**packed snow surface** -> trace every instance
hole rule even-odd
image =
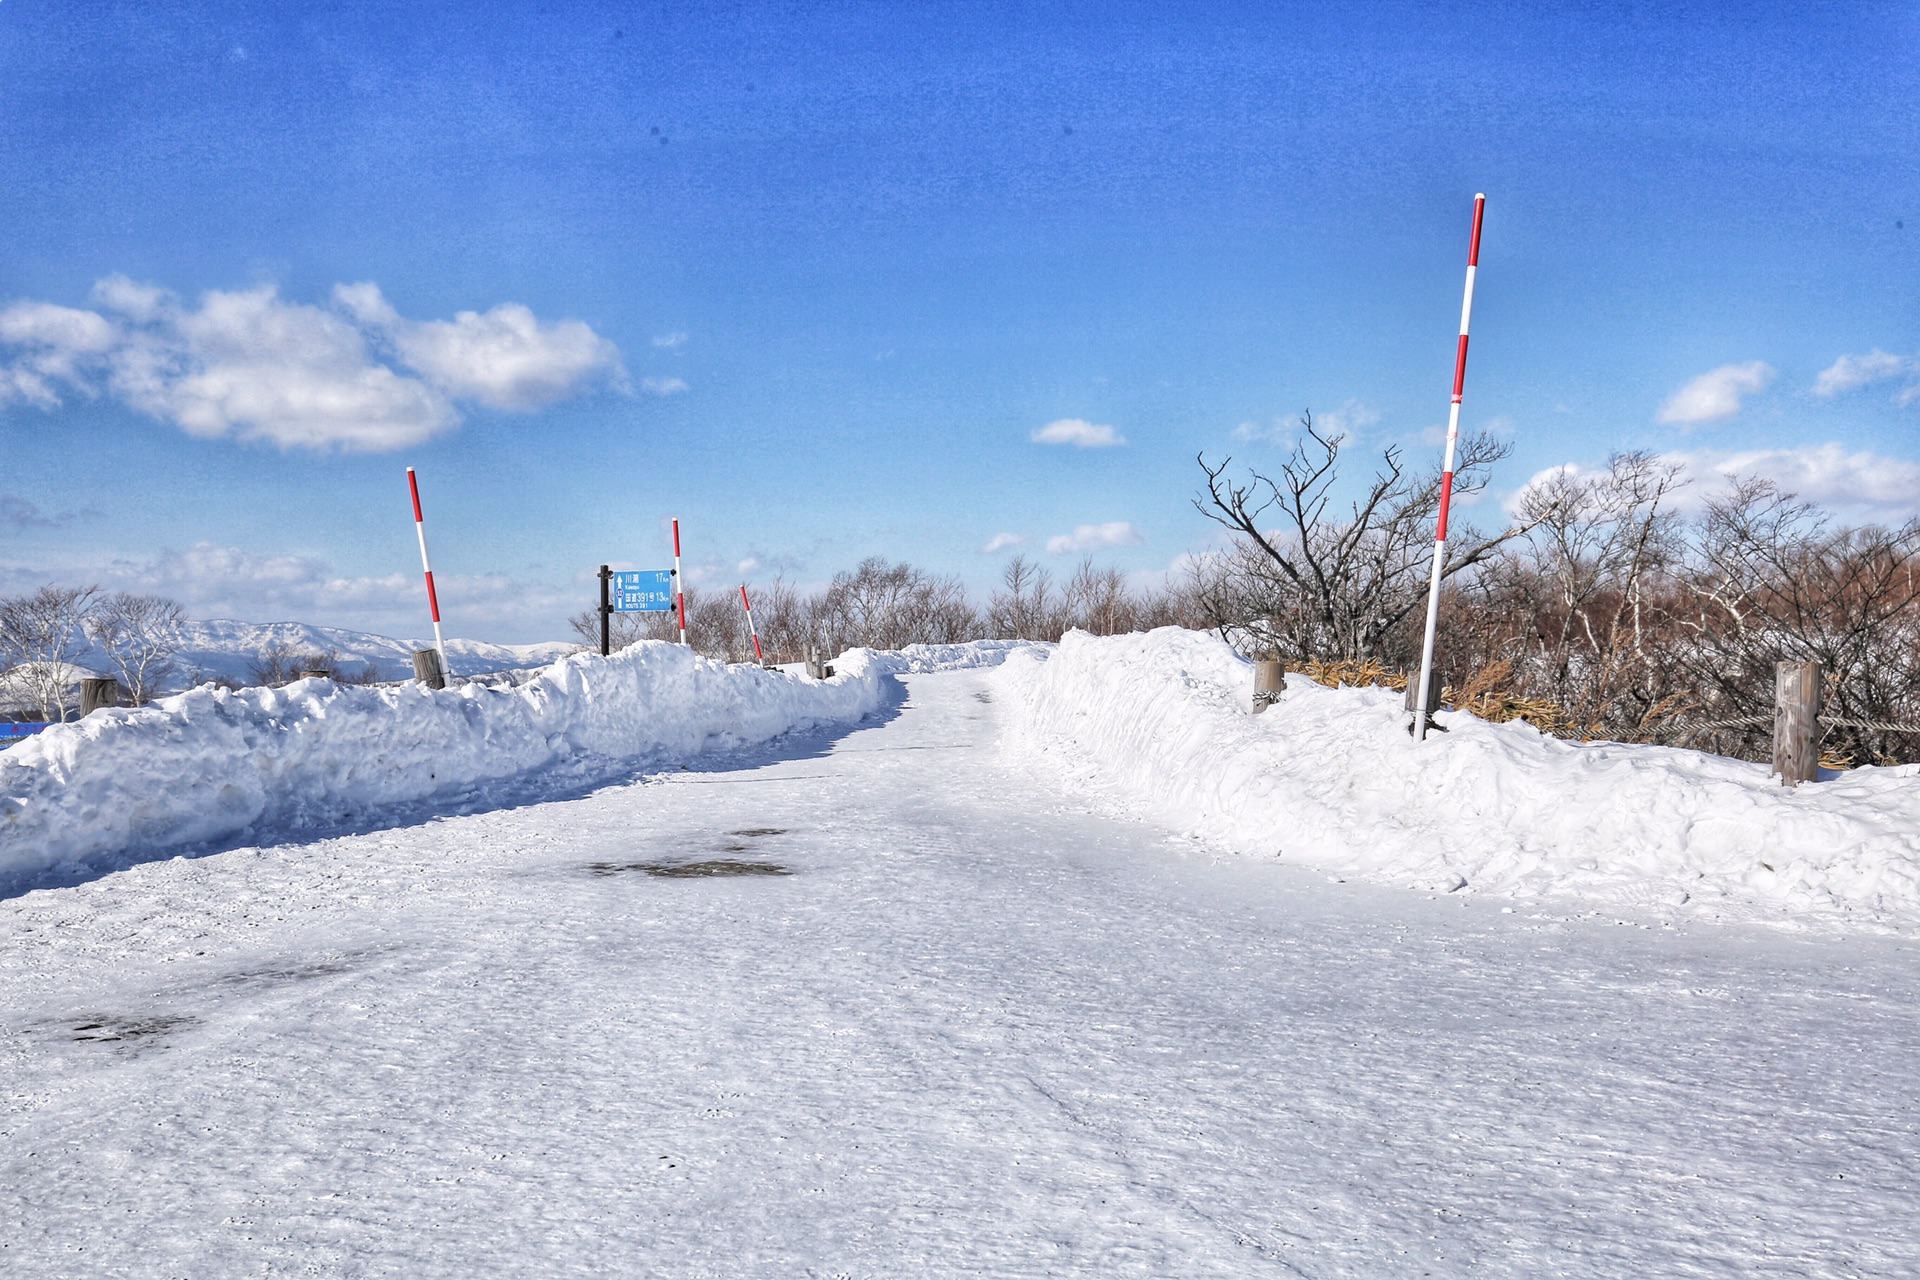
[[[1920,980],[1911,940],[1838,931],[1796,934],[1626,907],[1597,918],[1555,904],[1364,885],[1260,858],[1218,855],[1153,823],[1088,812],[1093,795],[995,744],[1025,714],[990,673],[907,674],[869,719],[694,758],[586,795],[312,840],[295,834],[0,900],[0,1270],[11,1276],[1184,1277],[1884,1277],[1920,1275]],[[1325,725],[1392,721],[1365,699],[1303,692]],[[1137,714],[1179,730],[1148,698]],[[1440,749],[1476,750],[1458,727]]]
[[[841,656],[831,681],[700,658],[682,646],[648,641],[608,658],[581,654],[562,659],[527,683],[507,688],[465,683],[439,691],[415,684],[389,688],[346,687],[321,679],[234,691],[205,686],[143,708],[117,708],[50,729],[0,755],[0,877],[265,832],[363,821],[406,802],[476,798],[512,779],[590,780],[637,761],[675,759],[764,741],[797,728],[857,720],[879,706],[884,690],[881,668],[865,650]]]
[[[1920,768],[1862,768],[1788,790],[1761,765],[1665,747],[1561,742],[1521,723],[1493,724],[1450,712],[1437,717],[1447,732],[1412,741],[1402,696],[1378,689],[1329,689],[1290,675],[1284,697],[1259,716],[1252,713],[1252,666],[1214,637],[1173,629],[1105,639],[1071,632],[1048,659],[1016,653],[995,676],[1009,710],[1009,745],[1032,758],[1046,760],[1120,811],[1141,813],[1223,848],[1353,876],[1452,891],[1489,891],[1521,897],[1550,893],[1740,917],[1852,921],[1908,930],[1920,917]]]

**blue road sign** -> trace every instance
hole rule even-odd
[[[614,612],[641,612],[670,611],[673,607],[673,575],[671,570],[614,572],[611,576],[611,603]]]

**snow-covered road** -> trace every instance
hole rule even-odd
[[[1620,918],[1329,881],[1298,868],[1219,857],[1141,824],[1092,814],[1054,779],[1003,758],[986,674],[907,675],[908,700],[878,722],[555,802],[328,840],[165,861],[0,902],[0,1272],[29,1275],[1241,1276],[1887,1276],[1920,1274],[1920,954],[1911,940]]]

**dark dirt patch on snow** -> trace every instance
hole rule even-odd
[[[788,868],[777,864],[737,859],[712,859],[702,861],[680,862],[591,863],[587,870],[598,876],[607,876],[636,871],[663,878],[703,878],[745,876],[784,876],[792,874]]]

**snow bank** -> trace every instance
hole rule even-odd
[[[901,649],[877,653],[873,656],[891,671],[912,674],[998,666],[1014,653],[1029,652],[1044,654],[1053,648],[1050,644],[1024,640],[984,640],[949,644],[916,644]]]
[[[1516,896],[1569,892],[1616,901],[1763,918],[1816,914],[1905,927],[1920,921],[1920,767],[1861,769],[1789,790],[1769,778],[1766,767],[1667,747],[1564,743],[1519,723],[1496,725],[1451,712],[1439,718],[1449,731],[1415,744],[1407,733],[1402,695],[1369,689],[1327,689],[1294,675],[1282,700],[1260,716],[1251,715],[1252,667],[1211,636],[1169,629],[1142,636],[1098,638],[1072,632],[1049,660],[1015,654],[994,678],[1005,694],[1010,747],[1053,758],[1124,806],[1219,845],[1354,876],[1446,890],[1488,890]]]
[[[645,641],[607,659],[582,654],[562,659],[519,688],[355,688],[315,678],[276,689],[196,689],[144,708],[103,710],[81,722],[56,726],[0,755],[0,877],[39,871],[53,866],[222,839],[246,832],[342,821],[396,804],[467,793],[486,785],[571,765],[576,776],[604,772],[618,762],[674,758],[765,741],[799,727],[855,721],[881,705],[893,663],[859,649],[835,659],[836,676],[827,682],[700,658],[679,645]]]

